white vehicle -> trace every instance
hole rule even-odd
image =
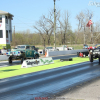
[[[45,51],[49,50],[47,51],[54,51],[54,48],[52,47],[46,47],[45,50]]]
[[[45,48],[45,52],[48,51],[60,51],[69,50],[73,50],[73,47],[69,47],[65,45],[61,46],[63,47],[56,47],[56,49],[53,47],[47,47]]]
[[[73,50],[73,47],[69,47],[65,45],[61,46],[63,47],[57,47],[55,48],[59,51],[68,50]]]
[[[71,47],[68,47],[68,50],[73,50],[75,48]]]
[[[7,51],[6,49],[1,49],[0,52],[1,50],[0,54],[2,55],[6,55]]]

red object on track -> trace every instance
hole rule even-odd
[[[83,53],[80,53],[79,56],[82,57],[83,57]]]

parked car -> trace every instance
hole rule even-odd
[[[47,47],[46,46],[45,51],[49,50],[50,51],[54,51],[54,48],[52,47]]]
[[[55,48],[59,51],[68,50],[73,50],[74,48],[73,47],[69,47],[66,45],[62,45],[62,47],[57,47]]]
[[[74,48],[72,47],[68,47],[67,45],[68,50],[74,50]]]
[[[15,48],[11,49],[11,51],[15,51],[17,49],[17,45]]]
[[[5,49],[0,49],[0,55],[6,55],[7,51],[7,49],[3,48]]]
[[[22,64],[24,60],[27,59],[34,59],[32,58],[37,59],[39,58],[39,53],[38,52],[34,50],[33,46],[27,45],[18,45],[16,49],[13,49],[13,51],[7,52],[6,55],[10,57],[8,59],[9,63],[12,63],[12,60],[16,60],[20,59]]]
[[[99,48],[100,46],[100,44],[96,44],[95,46],[94,44],[94,48]]]
[[[84,44],[83,47],[83,49],[88,49],[90,47],[86,44]]]

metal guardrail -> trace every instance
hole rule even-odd
[[[4,55],[0,55],[0,61],[3,61],[8,60],[8,56]]]

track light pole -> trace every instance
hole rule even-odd
[[[54,0],[54,46],[56,50],[56,19],[55,12],[56,12],[55,5],[55,1],[57,0]]]

